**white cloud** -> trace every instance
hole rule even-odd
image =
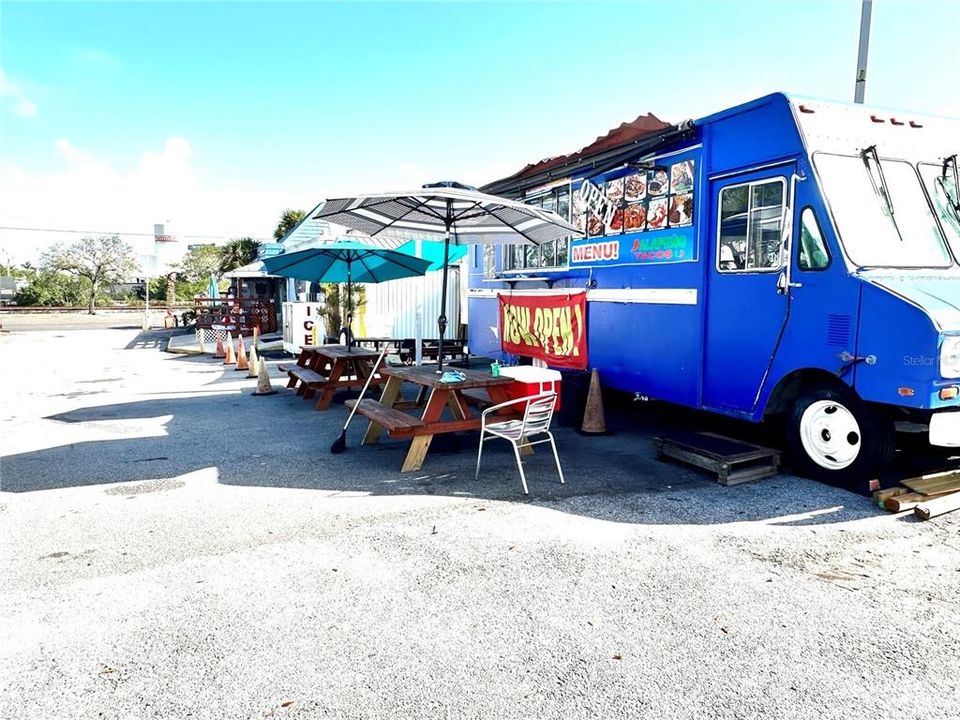
[[[65,137],[53,143],[62,165],[53,172],[42,172],[0,160],[0,195],[4,200],[0,212],[0,226],[59,229],[109,233],[152,233],[154,223],[167,223],[169,232],[179,237],[178,250],[185,250],[187,244],[244,236],[270,238],[284,208],[291,207],[311,208],[321,199],[308,189],[285,193],[283,188],[229,187],[222,180],[207,177],[195,167],[193,148],[184,137],[171,137],[160,147],[144,151],[131,163],[124,165],[77,146]],[[53,241],[78,239],[81,235],[73,233],[0,230],[0,249],[6,249],[17,261],[34,260]],[[125,237],[140,255],[152,251],[152,238]]]
[[[19,83],[15,81],[0,69],[0,99],[2,99],[4,105],[8,105],[15,114],[25,117],[33,117],[37,115],[38,109],[36,103],[26,96]]]
[[[21,97],[15,104],[13,109],[16,114],[26,117],[34,117],[37,113],[37,105],[26,97]]]

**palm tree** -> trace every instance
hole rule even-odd
[[[291,230],[299,224],[306,216],[306,212],[302,210],[287,209],[283,213],[274,233],[274,239],[278,241],[282,240],[287,234]]]
[[[248,237],[242,238],[232,239],[221,248],[219,268],[221,274],[250,263],[255,260],[260,248],[260,243]]]

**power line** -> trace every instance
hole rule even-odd
[[[0,226],[0,230],[11,230],[33,232],[46,232],[97,235],[110,235],[114,234],[119,235],[142,237],[154,237],[154,233],[112,231],[68,229],[58,228],[42,228],[10,226]],[[180,235],[185,239],[202,239],[227,240],[234,239],[241,236],[184,235]],[[272,242],[274,238],[259,238],[253,237],[254,240],[261,241]]]

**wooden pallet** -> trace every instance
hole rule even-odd
[[[901,512],[915,508],[928,500],[960,491],[960,470],[950,470],[902,480],[900,486],[881,490],[874,493],[873,496],[878,505],[891,512]]]
[[[728,486],[777,475],[780,461],[779,451],[743,442],[711,433],[675,433],[668,436],[653,438],[659,459],[670,458],[716,473],[718,483]]]

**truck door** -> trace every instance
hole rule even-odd
[[[795,164],[789,164],[710,180],[710,234],[706,290],[706,322],[702,398],[705,407],[735,414],[752,414],[786,322],[788,297],[781,278],[783,237]]]

